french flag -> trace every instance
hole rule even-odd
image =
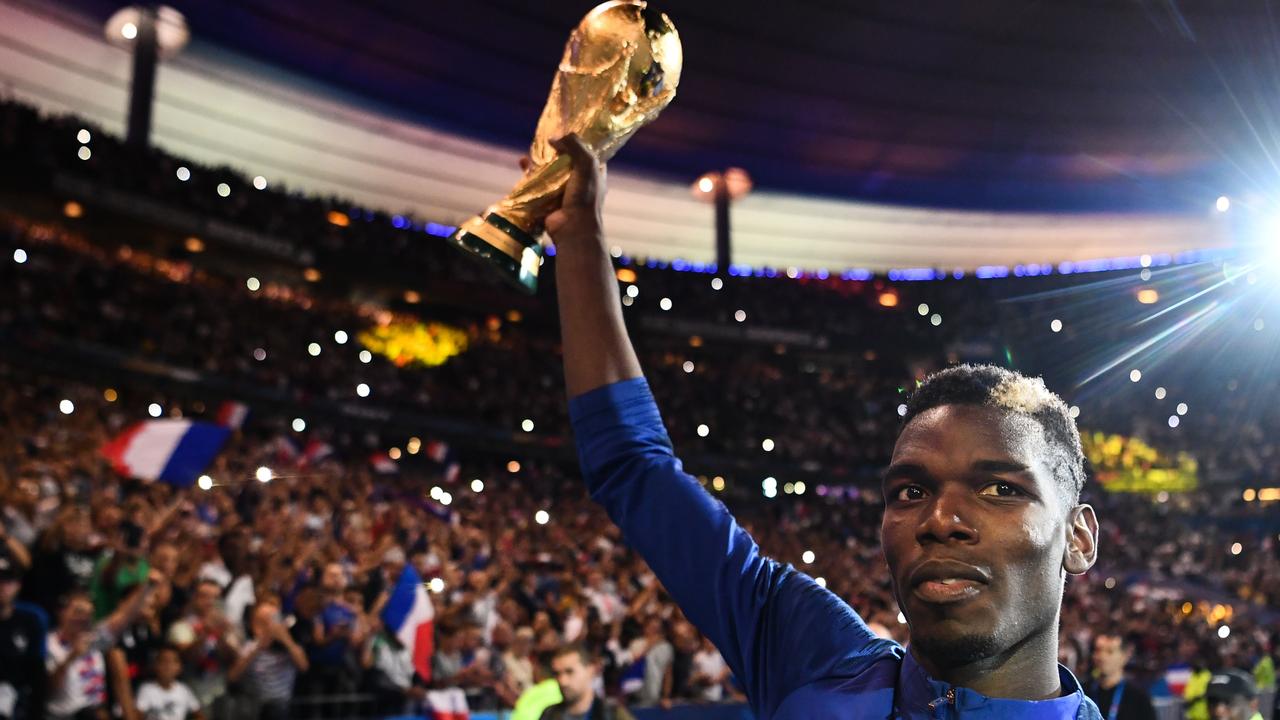
[[[438,690],[430,690],[426,692],[425,703],[429,719],[434,720],[469,720],[469,709],[464,690],[455,687]]]
[[[121,475],[150,481],[161,480],[177,486],[190,486],[211,463],[230,435],[231,429],[217,424],[180,419],[161,419],[138,422],[130,426],[101,448],[101,453]]]
[[[450,449],[447,443],[440,441],[429,441],[425,447],[425,454],[434,461],[438,463],[444,463],[450,455]]]
[[[297,441],[292,438],[282,435],[276,437],[270,446],[275,452],[276,461],[283,465],[294,464],[299,463],[302,457],[302,451]]]
[[[457,481],[461,470],[461,466],[449,445],[442,441],[429,441],[425,448],[425,454],[435,462],[444,465],[443,476],[444,481],[451,484]]]
[[[216,420],[218,425],[234,430],[240,430],[249,414],[249,407],[243,403],[232,401],[225,401],[220,407]]]
[[[377,474],[393,474],[398,472],[398,465],[386,452],[375,452],[370,456],[369,461],[372,468]]]
[[[384,626],[393,633],[409,652],[415,670],[423,680],[429,682],[431,678],[431,659],[433,652],[434,609],[426,589],[412,565],[405,565],[395,586],[381,614]]]
[[[1169,688],[1171,693],[1176,697],[1183,697],[1192,673],[1192,668],[1186,664],[1176,664],[1165,670],[1164,679]]]
[[[334,455],[334,448],[328,443],[315,439],[311,439],[306,445],[303,450],[300,465],[305,466],[312,466]]]

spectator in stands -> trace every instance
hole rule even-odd
[[[35,720],[43,716],[47,679],[44,668],[44,660],[47,625],[41,611],[17,601],[22,579],[21,566],[0,547],[0,720]]]
[[[535,637],[532,627],[522,626],[516,630],[510,647],[500,656],[504,672],[501,680],[517,698],[534,684],[534,667],[533,648]]]
[[[556,652],[551,662],[551,667],[563,698],[562,702],[545,709],[540,720],[632,720],[632,715],[624,708],[597,696],[595,689],[598,667],[594,658],[584,645],[573,644],[565,646]]]
[[[465,689],[486,687],[492,685],[494,678],[486,658],[478,656],[475,652],[477,644],[473,639],[478,634],[478,629],[467,626],[456,628],[438,628],[436,651],[433,657],[432,682],[436,687],[459,687]]]
[[[105,652],[110,650],[121,633],[139,614],[152,593],[165,580],[158,571],[151,571],[146,583],[136,588],[128,598],[105,619],[95,624],[93,601],[86,591],[75,591],[66,597],[59,612],[57,628],[47,637],[48,654],[46,664],[49,674],[50,691],[47,706],[47,716],[59,720],[68,719],[105,718],[108,680]]]
[[[182,667],[180,651],[173,647],[163,647],[156,652],[153,664],[153,680],[142,683],[137,694],[136,706],[144,720],[204,720],[201,705],[192,690],[178,679]]]
[[[343,694],[354,692],[356,679],[352,672],[352,654],[353,642],[356,638],[358,621],[363,609],[358,604],[354,606],[345,597],[348,585],[346,571],[341,563],[331,562],[324,565],[320,583],[321,599],[320,622],[313,627],[314,639],[309,651],[310,668],[307,673],[308,686],[316,691]]]
[[[31,567],[32,559],[27,546],[34,541],[36,529],[34,522],[34,510],[35,500],[32,496],[33,492],[38,493],[38,488],[32,481],[22,481],[15,484],[15,489],[5,497],[5,503],[0,509],[0,552],[7,554],[22,571]]]
[[[96,617],[101,618],[109,614],[118,604],[120,599],[147,577],[150,567],[145,555],[144,538],[144,529],[130,521],[123,521],[116,526],[117,537],[109,550],[100,557],[96,566],[90,589],[94,600]]]
[[[1108,720],[1155,720],[1156,716],[1150,697],[1137,683],[1130,682],[1125,675],[1125,671],[1134,654],[1134,644],[1131,639],[1119,633],[1104,633],[1095,636],[1093,656],[1095,679],[1087,688],[1087,693]]]
[[[411,653],[394,633],[381,626],[370,642],[366,643],[362,652],[361,666],[367,671],[369,679],[368,689],[375,695],[375,704],[379,714],[400,715],[420,707],[425,697],[425,686],[416,671]]]
[[[77,590],[88,590],[93,578],[99,553],[91,546],[91,529],[88,510],[80,505],[64,506],[38,540],[33,565],[41,570],[32,574],[29,583],[24,586],[24,597],[52,614],[58,610],[60,599]]]
[[[673,625],[672,639],[673,659],[667,670],[667,675],[663,684],[663,699],[660,704],[664,707],[670,707],[673,702],[694,700],[700,697],[700,689],[693,684],[694,666],[694,657],[700,646],[698,631],[691,624],[684,620],[678,620]]]
[[[237,656],[240,643],[239,636],[221,609],[219,585],[213,579],[203,579],[196,583],[188,614],[169,628],[168,642],[182,654],[185,683],[190,687],[201,707],[210,708],[213,718],[221,717],[214,704],[227,692],[226,671]]]
[[[640,655],[644,660],[644,671],[642,684],[636,698],[637,705],[654,705],[671,699],[671,679],[668,673],[674,659],[674,648],[666,638],[665,624],[660,617],[651,617],[645,622]]]
[[[274,599],[265,599],[258,602],[250,614],[251,639],[241,649],[239,656],[228,672],[228,679],[233,682],[242,681],[251,707],[243,716],[260,720],[282,720],[288,717],[289,700],[293,695],[297,673],[306,671],[309,665],[305,651],[296,643],[282,620],[280,607]]]
[[[726,695],[726,688],[729,688],[732,674],[719,651],[707,637],[703,636],[698,650],[693,657],[693,675],[690,684],[699,691],[698,699],[713,703],[722,701]]]

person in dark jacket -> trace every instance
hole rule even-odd
[[[551,667],[555,678],[560,687],[563,701],[544,710],[540,720],[634,720],[633,716],[624,708],[596,695],[595,686],[598,673],[598,663],[584,645],[572,644],[559,649],[552,659]]]
[[[1096,676],[1087,693],[1108,720],[1156,720],[1156,714],[1149,695],[1140,687],[1126,678],[1125,669],[1133,656],[1134,644],[1130,638],[1118,633],[1102,633],[1095,638],[1092,660]]]

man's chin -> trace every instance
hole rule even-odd
[[[918,628],[913,626],[911,632],[911,643],[919,654],[928,659],[935,668],[964,666],[993,656],[1002,651],[995,633],[975,633],[972,629],[959,626],[953,621],[945,621]]]

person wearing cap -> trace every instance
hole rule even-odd
[[[1258,695],[1253,678],[1241,670],[1227,669],[1214,674],[1210,679],[1206,693],[1210,716],[1214,720],[1263,720],[1263,715],[1259,712]]]
[[[22,579],[22,568],[12,556],[0,548],[0,718],[7,720],[24,720],[42,717],[48,679],[44,672],[45,639],[47,623],[35,609],[17,601]]]

